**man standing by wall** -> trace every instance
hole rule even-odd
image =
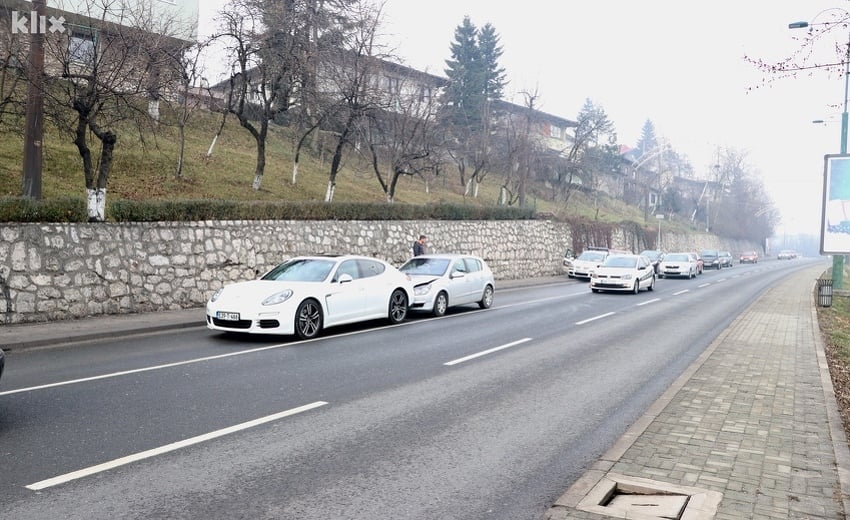
[[[413,256],[418,256],[422,255],[426,253],[426,235],[420,235],[418,239],[413,244]]]

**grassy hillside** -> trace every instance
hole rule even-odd
[[[268,140],[267,163],[261,189],[257,191],[252,188],[256,152],[253,138],[230,117],[210,159],[205,156],[220,122],[221,115],[200,111],[193,114],[187,129],[185,164],[182,178],[175,177],[178,152],[176,127],[163,124],[156,129],[142,132],[128,125],[120,129],[114,162],[107,189],[107,201],[119,199],[212,199],[282,201],[323,201],[327,186],[330,152],[312,148],[302,153],[297,185],[291,185],[293,138],[286,127],[273,127]],[[70,136],[60,132],[47,121],[45,125],[42,193],[44,199],[70,195],[85,196],[85,185],[80,158]],[[443,202],[493,205],[499,195],[500,175],[490,172],[481,185],[477,199],[465,198],[457,176],[450,171],[431,183],[427,193],[422,179],[407,176],[400,180],[395,199],[398,203],[422,204]],[[548,201],[544,186],[534,186],[527,200],[537,211],[550,213],[560,218],[582,217],[605,222],[643,221],[643,211],[604,197],[589,200],[583,193],[575,192],[567,205]],[[368,164],[349,151],[343,170],[338,177],[334,200],[380,202],[386,199]],[[10,196],[21,195],[23,137],[19,131],[4,131],[0,144],[0,194]],[[95,155],[100,152],[94,141],[91,146]]]

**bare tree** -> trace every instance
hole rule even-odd
[[[436,151],[438,134],[435,120],[436,110],[433,98],[421,96],[419,87],[409,78],[402,78],[398,90],[392,97],[390,105],[392,109],[387,111],[373,112],[368,119],[366,140],[369,146],[373,171],[389,203],[393,202],[399,180],[405,176],[414,176],[436,171],[438,158]]]
[[[171,84],[167,55],[169,50],[184,43],[175,36],[187,33],[179,19],[148,8],[141,3],[132,8],[123,5],[117,7],[107,0],[89,0],[82,5],[84,16],[69,16],[69,31],[44,39],[47,70],[44,93],[46,114],[71,134],[82,161],[88,200],[88,212],[90,221],[103,221],[108,180],[115,148],[118,142],[120,122],[133,119],[141,129],[151,120],[143,102],[153,93],[157,95]],[[91,147],[90,134],[101,148],[99,154]]]
[[[178,179],[182,178],[184,165],[186,136],[185,135],[186,126],[193,113],[204,103],[203,98],[210,99],[208,85],[202,84],[199,89],[198,82],[203,83],[201,57],[207,44],[199,42],[176,50],[168,55],[175,74],[179,79],[179,89],[177,101],[176,124],[178,131],[178,154],[175,175]],[[206,88],[206,97],[202,94]]]
[[[241,126],[251,134],[256,144],[256,161],[254,174],[253,189],[260,190],[266,164],[266,147],[270,123],[290,108],[299,68],[299,49],[301,45],[298,10],[304,8],[301,4],[292,0],[270,3],[259,0],[232,0],[219,13],[220,28],[215,38],[224,41],[232,60],[232,72],[228,80],[227,95],[227,110],[237,118]]]
[[[522,112],[507,113],[502,119],[501,130],[502,147],[501,145],[503,167],[506,171],[500,191],[498,203],[504,205],[514,205],[525,206],[528,182],[532,177],[535,170],[540,167],[541,155],[545,146],[540,142],[541,138],[536,129],[539,123],[536,106],[538,97],[537,92],[523,92],[525,99]]]
[[[336,97],[327,107],[329,129],[335,134],[335,141],[325,198],[326,203],[333,200],[336,184],[336,178],[340,170],[346,149],[353,144],[359,133],[358,128],[369,115],[376,111],[388,108],[386,94],[396,92],[398,87],[392,78],[381,77],[381,62],[376,41],[378,28],[381,22],[381,9],[366,2],[359,2],[351,13],[350,24],[351,30],[341,37],[337,46],[327,48],[323,56],[322,71],[319,78],[320,88],[329,93],[336,93]]]
[[[491,111],[492,101],[488,100],[481,104],[483,112],[478,119],[479,125],[463,124],[453,124],[450,120],[444,121],[444,127],[448,137],[445,150],[457,169],[460,183],[464,191],[464,196],[470,196],[477,198],[480,183],[485,179],[491,160],[491,146],[493,121]]]

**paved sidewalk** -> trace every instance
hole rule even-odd
[[[769,290],[728,327],[704,353],[624,436],[556,502],[546,515],[548,520],[621,518],[746,519],[845,519],[850,511],[850,454],[836,403],[818,327],[813,293],[816,279],[824,270],[823,264],[794,273],[778,286]]]

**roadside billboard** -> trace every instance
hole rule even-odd
[[[850,254],[850,154],[825,155],[822,214],[821,245],[821,254]]]

